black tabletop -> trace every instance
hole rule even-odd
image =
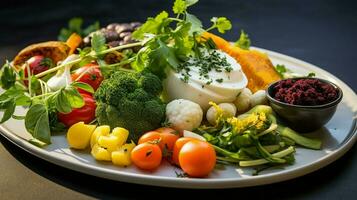
[[[298,58],[318,66],[330,72],[348,84],[353,90],[357,92],[356,71],[357,65],[355,60],[357,51],[357,3],[353,1],[333,0],[298,1],[270,0],[261,1],[253,0],[201,0],[199,4],[191,9],[207,26],[212,16],[225,16],[232,20],[233,28],[224,37],[233,41],[237,39],[240,29],[244,29],[250,35],[253,45],[275,51]],[[26,153],[0,136],[0,141],[7,151],[19,162],[31,170],[37,175],[45,178],[65,188],[98,198],[132,199],[140,196],[169,198],[178,195],[183,197],[206,196],[213,198],[221,198],[226,195],[232,198],[289,198],[324,199],[353,199],[357,191],[357,154],[356,145],[340,159],[326,167],[308,175],[292,180],[270,185],[238,189],[210,190],[193,190],[171,189],[122,183],[103,179],[87,175],[60,167],[44,161]],[[69,1],[25,1],[14,0],[2,2],[0,9],[0,60],[12,59],[18,50],[31,43],[48,40],[56,38],[60,28],[66,25],[68,19],[79,16],[89,23],[99,20],[103,26],[112,22],[144,21],[147,16],[152,16],[164,9],[171,9],[171,1],[165,0],[130,0],[122,1],[116,0],[88,1],[83,0]],[[0,197],[5,185],[0,184]],[[19,180],[23,177],[12,177]],[[163,193],[170,192],[168,196]]]

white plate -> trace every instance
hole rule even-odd
[[[89,152],[77,151],[69,149],[64,135],[57,135],[52,137],[52,144],[47,147],[42,149],[30,144],[25,140],[31,137],[25,130],[23,121],[10,120],[0,127],[3,136],[26,151],[36,156],[58,165],[87,174],[114,180],[126,182],[167,187],[190,188],[219,188],[242,187],[272,183],[290,179],[307,174],[327,165],[340,157],[350,149],[356,140],[357,95],[347,85],[331,74],[317,67],[305,62],[277,53],[262,49],[258,49],[267,53],[274,64],[283,64],[293,71],[305,74],[311,72],[315,72],[317,76],[326,79],[335,83],[342,88],[344,95],[342,102],[339,105],[336,113],[329,123],[322,129],[309,135],[323,139],[323,149],[318,151],[301,148],[298,147],[295,155],[296,161],[294,165],[284,167],[284,169],[272,169],[264,171],[261,175],[255,176],[251,175],[253,171],[251,168],[237,168],[233,166],[227,166],[223,169],[217,169],[208,177],[203,179],[189,178],[177,178],[176,172],[182,172],[177,168],[173,167],[164,162],[159,169],[153,172],[142,171],[133,166],[126,168],[120,168],[104,162],[97,162],[90,156]],[[17,110],[17,112],[25,112],[22,110]]]

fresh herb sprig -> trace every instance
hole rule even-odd
[[[245,33],[244,30],[241,30],[240,36],[238,40],[235,42],[235,46],[237,46],[241,48],[242,49],[249,50],[249,49],[251,45],[251,41],[248,34]]]
[[[232,28],[231,27],[231,23],[227,18],[223,17],[218,18],[216,17],[212,18],[213,25],[204,31],[202,23],[198,18],[187,11],[189,7],[197,3],[199,0],[175,0],[172,10],[177,17],[170,17],[167,11],[163,11],[155,17],[149,17],[145,23],[137,30],[133,34],[133,38],[144,42],[144,47],[138,53],[135,61],[133,64],[134,69],[140,71],[146,68],[162,78],[165,78],[165,68],[170,67],[176,70],[177,68],[191,56],[200,57],[200,51],[197,49],[202,46],[198,44],[199,35],[203,32],[215,29],[222,33]],[[209,49],[216,45],[208,44]]]

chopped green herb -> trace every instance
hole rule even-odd
[[[214,80],[219,83],[222,83],[223,81],[223,79],[222,78]]]

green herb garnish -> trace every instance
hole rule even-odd
[[[235,46],[237,46],[241,48],[242,49],[249,50],[251,43],[251,41],[248,35],[248,34],[245,33],[244,30],[241,30],[240,36],[238,40],[235,42]]]

